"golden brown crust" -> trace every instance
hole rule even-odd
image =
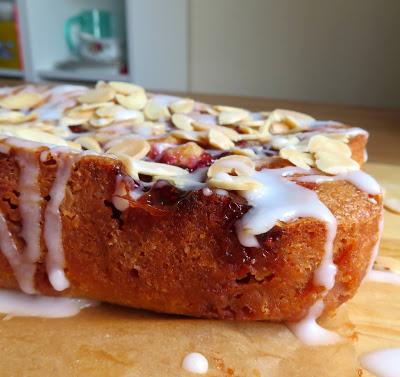
[[[308,218],[277,226],[259,238],[262,248],[244,248],[237,239],[233,225],[249,208],[243,199],[232,194],[204,196],[201,190],[174,198],[172,204],[163,206],[162,210],[155,210],[147,205],[132,207],[122,213],[115,209],[111,203],[117,173],[121,173],[121,163],[109,158],[85,156],[75,165],[67,187],[66,196],[61,208],[66,266],[66,274],[72,286],[61,295],[85,297],[151,310],[212,318],[256,320],[295,320],[302,317],[319,296],[323,288],[313,286],[313,275],[323,255],[326,236],[325,224],[317,220]],[[335,262],[338,267],[335,287],[326,298],[327,310],[332,310],[354,294],[366,270],[372,249],[377,239],[381,208],[381,198],[375,195],[376,202],[369,200],[369,196],[348,182],[336,181],[322,184],[302,184],[316,191],[323,203],[332,211],[338,222],[338,229],[334,250]],[[20,216],[18,208],[18,169],[11,150],[11,155],[0,155],[0,208],[5,216],[11,232],[19,245],[24,244],[20,236]],[[56,161],[49,160],[40,163],[40,188],[42,197],[47,198],[57,168]],[[44,266],[46,251],[42,234],[40,259],[35,279],[38,290],[49,295],[60,294],[51,289]],[[13,272],[5,258],[0,253],[0,287],[18,288]],[[351,145],[360,163],[363,138]]]

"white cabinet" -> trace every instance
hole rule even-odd
[[[114,80],[135,82],[152,89],[183,91],[188,90],[188,4],[186,0],[28,0],[16,0],[19,17],[19,28],[21,47],[23,53],[24,67],[23,71],[5,70],[0,69],[0,76],[22,77],[31,82],[52,81],[93,82],[100,80]],[[74,64],[67,65],[67,69],[61,68],[59,63],[70,60],[71,55],[64,37],[64,24],[68,18],[88,9],[100,9],[109,11],[117,21],[116,28],[123,41],[126,65],[123,70],[98,64],[78,66],[74,68]]]

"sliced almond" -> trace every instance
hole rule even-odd
[[[193,130],[192,123],[193,123],[193,119],[186,115],[185,114],[175,113],[174,115],[173,113],[171,120],[175,127],[182,130],[191,131]]]
[[[88,119],[86,118],[76,118],[64,117],[60,119],[60,124],[63,126],[73,126],[82,125],[86,123],[87,123]]]
[[[319,151],[332,153],[333,154],[338,154],[343,155],[347,157],[351,157],[352,152],[349,146],[345,143],[339,140],[329,138],[325,136],[321,135],[316,135],[311,137],[308,143],[308,147],[310,152],[314,153],[318,153]]]
[[[12,136],[26,140],[47,144],[52,144],[62,146],[68,146],[68,143],[63,139],[57,136],[50,133],[39,130],[32,128],[11,126],[11,127],[4,126],[0,126],[0,133],[5,134],[8,136]]]
[[[310,170],[310,166],[312,166],[314,162],[312,157],[309,153],[301,152],[293,148],[289,147],[286,147],[281,149],[279,153],[280,157],[289,161],[296,166],[297,166],[306,170]]]
[[[249,112],[242,110],[238,109],[240,110],[226,111],[220,112],[218,115],[218,123],[221,125],[226,125],[235,124],[244,120],[248,118],[249,116]]]
[[[233,129],[223,126],[208,124],[203,123],[193,122],[193,128],[198,131],[209,131],[212,129],[216,130],[222,133],[235,142],[240,140],[241,139],[241,135]]]
[[[94,110],[98,108],[110,107],[114,106],[114,103],[112,102],[102,102],[98,103],[84,103],[79,106],[78,106],[74,109],[81,111]]]
[[[115,116],[118,110],[122,108],[121,107],[116,105],[114,105],[110,106],[100,107],[96,109],[96,115],[101,118],[115,118]]]
[[[144,109],[144,114],[147,120],[156,121],[166,117],[170,117],[169,111],[167,107],[163,105],[160,105],[156,100],[152,99],[150,99],[147,103]]]
[[[82,150],[82,146],[78,143],[72,142],[74,141],[69,141],[67,140],[66,142],[69,148],[70,147],[72,149],[80,151]]]
[[[146,121],[147,122],[142,122],[135,124],[132,125],[132,131],[137,134],[142,136],[143,137],[148,137],[160,135],[163,135],[166,131],[165,124],[161,123]]]
[[[140,139],[128,139],[124,140],[107,150],[107,153],[111,153],[117,155],[123,154],[135,159],[142,159],[147,155],[150,150],[150,144],[146,140]]]
[[[74,142],[80,145],[87,150],[92,150],[99,153],[102,152],[102,149],[100,145],[97,140],[92,137],[88,136],[81,136],[83,137],[78,137],[78,138],[74,140]]]
[[[113,119],[109,118],[91,118],[89,121],[89,123],[92,127],[97,128],[101,128],[109,125],[113,123]]]
[[[128,109],[135,110],[140,110],[144,108],[147,102],[147,97],[144,91],[136,91],[129,95],[125,95],[119,94],[116,95],[116,99],[119,104]]]
[[[170,135],[179,139],[186,140],[190,141],[203,142],[208,140],[208,136],[207,132],[186,131],[184,130],[177,130],[171,132]]]
[[[144,88],[140,86],[130,83],[126,82],[122,82],[112,81],[107,84],[118,93],[126,96],[139,92],[145,92]]]
[[[186,114],[190,113],[193,109],[194,107],[194,103],[195,103],[193,99],[185,98],[184,99],[180,99],[174,102],[169,106],[172,113],[179,113]]]
[[[37,114],[33,112],[27,115],[21,112],[17,111],[4,111],[0,112],[0,123],[3,124],[18,124],[31,121],[37,119]]]
[[[235,147],[231,148],[229,152],[233,154],[240,155],[248,157],[252,157],[256,156],[256,154],[253,150],[249,148],[244,148]]]
[[[80,103],[90,104],[94,104],[106,102],[110,101],[114,99],[116,93],[114,89],[110,88],[111,87],[103,86],[105,87],[101,87],[94,89],[89,90],[84,94],[77,98]]]
[[[181,176],[189,174],[185,169],[175,166],[167,164],[140,160],[132,159],[131,163],[133,168],[140,174],[148,175],[153,177],[158,176],[170,177],[171,176]]]
[[[213,177],[220,173],[227,173],[232,175],[243,176],[250,176],[255,170],[255,165],[253,161],[249,158],[244,156],[238,155],[229,155],[221,158],[215,161],[209,168],[207,173],[208,177]]]
[[[209,144],[214,147],[221,150],[228,150],[234,147],[234,143],[226,135],[219,131],[214,129],[210,129],[208,136]]]
[[[212,188],[218,188],[227,190],[231,190],[244,191],[256,189],[262,187],[262,184],[258,181],[250,177],[244,176],[232,176],[225,173],[221,173],[214,177],[210,178],[207,182],[208,186]]]
[[[92,117],[95,112],[95,109],[83,110],[79,107],[76,107],[71,109],[66,114],[68,118],[77,119],[84,119],[88,120]]]
[[[213,109],[219,113],[224,112],[247,112],[245,109],[237,107],[221,105],[216,105],[212,107],[214,108]]]
[[[321,152],[316,153],[316,164],[317,168],[326,173],[333,175],[335,175],[359,170],[360,168],[359,164],[346,155],[333,153],[329,152],[323,152],[319,151]]]
[[[41,94],[32,92],[19,92],[17,94],[5,97],[0,100],[0,107],[12,110],[31,109],[35,107],[42,102],[44,98]]]
[[[272,148],[279,150],[286,147],[296,145],[299,143],[299,139],[296,136],[290,135],[286,136],[274,136],[271,141]]]

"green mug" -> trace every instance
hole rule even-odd
[[[68,19],[65,24],[64,29],[64,34],[69,50],[75,55],[79,55],[79,38],[76,37],[75,27],[78,27],[79,33],[83,33],[97,39],[112,38],[113,34],[112,15],[106,11],[97,9],[82,11],[81,13]]]

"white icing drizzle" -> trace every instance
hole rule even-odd
[[[65,266],[64,251],[62,241],[62,226],[60,212],[60,207],[65,195],[66,186],[68,182],[73,164],[76,157],[65,154],[58,158],[58,168],[54,182],[49,193],[51,199],[47,204],[44,216],[44,240],[48,251],[46,258],[46,268],[49,280],[55,290],[61,291],[69,287],[69,282],[65,275],[64,270]]]
[[[323,299],[320,299],[310,308],[307,315],[302,319],[298,322],[292,323],[287,324],[288,328],[294,333],[299,340],[308,345],[312,346],[333,344],[338,342],[342,339],[339,335],[322,327],[317,323],[316,319],[322,314],[324,307]]]
[[[37,295],[29,295],[16,291],[4,289],[0,289],[0,313],[8,314],[5,320],[15,316],[57,318],[74,316],[79,313],[82,309],[98,305],[96,301],[81,299],[58,297],[52,297]]]
[[[3,254],[6,258],[13,270],[16,278],[20,286],[21,290],[27,293],[34,293],[35,291],[33,283],[33,277],[36,269],[36,265],[24,261],[24,256],[18,252],[18,250],[11,233],[9,231],[6,220],[2,214],[0,214],[0,248]]]
[[[42,200],[37,182],[39,177],[39,164],[36,157],[32,157],[28,152],[18,151],[15,157],[20,169],[18,188],[20,193],[19,200],[19,209],[21,216],[21,225],[22,223],[21,236],[26,244],[23,253],[23,257],[24,263],[28,264],[28,268],[26,268],[28,286],[24,287],[25,293],[35,293],[34,284],[34,276],[36,269],[36,264],[40,257],[40,234],[41,206]]]
[[[200,353],[196,352],[194,352],[186,355],[182,363],[182,368],[189,372],[197,374],[206,374],[208,371],[208,361],[206,357]]]
[[[355,186],[360,190],[365,192],[371,195],[377,195],[381,193],[381,188],[377,181],[372,177],[366,173],[362,171],[354,171],[343,174],[339,174],[334,176],[312,175],[309,175],[297,178],[295,180],[302,182],[311,182],[319,184],[319,183],[337,181],[347,181],[351,183]]]
[[[400,377],[400,348],[385,348],[366,353],[360,356],[359,360],[362,367],[372,373],[378,377]]]
[[[319,199],[315,192],[300,186],[282,177],[282,174],[286,174],[291,171],[287,169],[264,169],[253,174],[253,178],[261,182],[262,186],[257,189],[242,192],[243,196],[252,207],[236,224],[236,228],[238,237],[243,246],[250,247],[260,247],[256,236],[267,232],[280,221],[288,222],[303,217],[312,217],[323,221],[327,227],[327,236],[324,255],[318,268],[315,274],[315,283],[323,286],[328,290],[333,287],[336,273],[336,267],[333,261],[333,243],[336,233],[336,220],[330,211]],[[290,169],[294,172],[298,169]]]

